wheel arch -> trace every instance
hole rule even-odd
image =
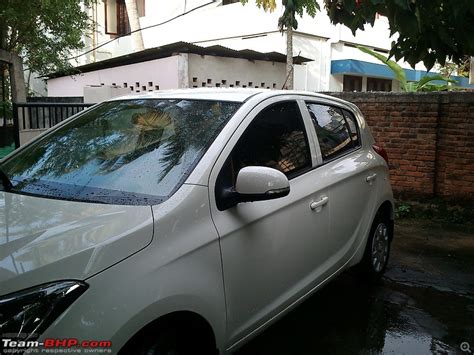
[[[385,200],[379,207],[377,211],[376,215],[380,215],[381,214],[389,217],[389,219],[394,220],[395,215],[394,213],[394,209],[393,202],[389,201],[390,200]]]
[[[207,344],[217,351],[217,345],[214,331],[211,325],[204,317],[197,313],[192,311],[175,311],[161,316],[145,325],[132,336],[119,351],[118,355],[126,355],[134,353],[138,346],[145,339],[155,334],[159,333],[161,329],[168,327],[172,327],[180,332],[185,332],[191,336],[191,342],[195,339],[205,339],[206,344]]]
[[[369,238],[369,234],[371,227],[374,222],[376,218],[383,216],[388,217],[389,222],[389,226],[391,230],[391,240],[393,240],[394,230],[394,215],[395,217],[394,209],[394,205],[391,199],[388,198],[383,200],[375,210],[376,211],[371,221],[370,220],[370,225],[367,231],[367,235],[361,240],[358,246],[356,251],[350,260],[347,267],[351,267],[359,264],[363,257]]]

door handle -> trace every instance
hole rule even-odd
[[[323,206],[327,204],[329,199],[327,196],[323,196],[319,201],[311,202],[310,207],[312,210],[316,210],[318,208]]]
[[[377,175],[376,173],[369,175],[366,177],[366,181],[369,182],[370,182],[376,179]]]

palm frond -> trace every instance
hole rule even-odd
[[[420,79],[417,84],[417,91],[420,91],[424,89],[427,85],[428,84],[433,81],[444,81],[448,83],[453,83],[458,84],[455,80],[448,78],[438,74],[434,75],[429,76],[427,75]],[[436,85],[436,84],[433,86],[438,87],[447,86],[446,84]]]
[[[403,91],[405,91],[407,83],[406,75],[404,69],[394,61],[381,54],[374,51],[364,46],[355,46],[361,51],[372,56],[388,66],[394,74],[396,79],[400,84]]]

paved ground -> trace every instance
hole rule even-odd
[[[405,220],[396,225],[396,238],[392,246],[392,253],[386,275],[379,285],[373,286],[363,283],[351,272],[343,274],[240,350],[237,355],[258,354],[380,354],[435,354],[470,353],[461,351],[460,347],[463,342],[468,342],[474,351],[474,233],[462,229],[456,230],[431,223]]]

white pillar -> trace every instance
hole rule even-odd
[[[140,25],[137,6],[136,0],[125,0],[129,21],[131,31],[132,47],[133,51],[135,52],[139,51],[144,50],[144,45],[143,40],[142,33],[140,29]]]

